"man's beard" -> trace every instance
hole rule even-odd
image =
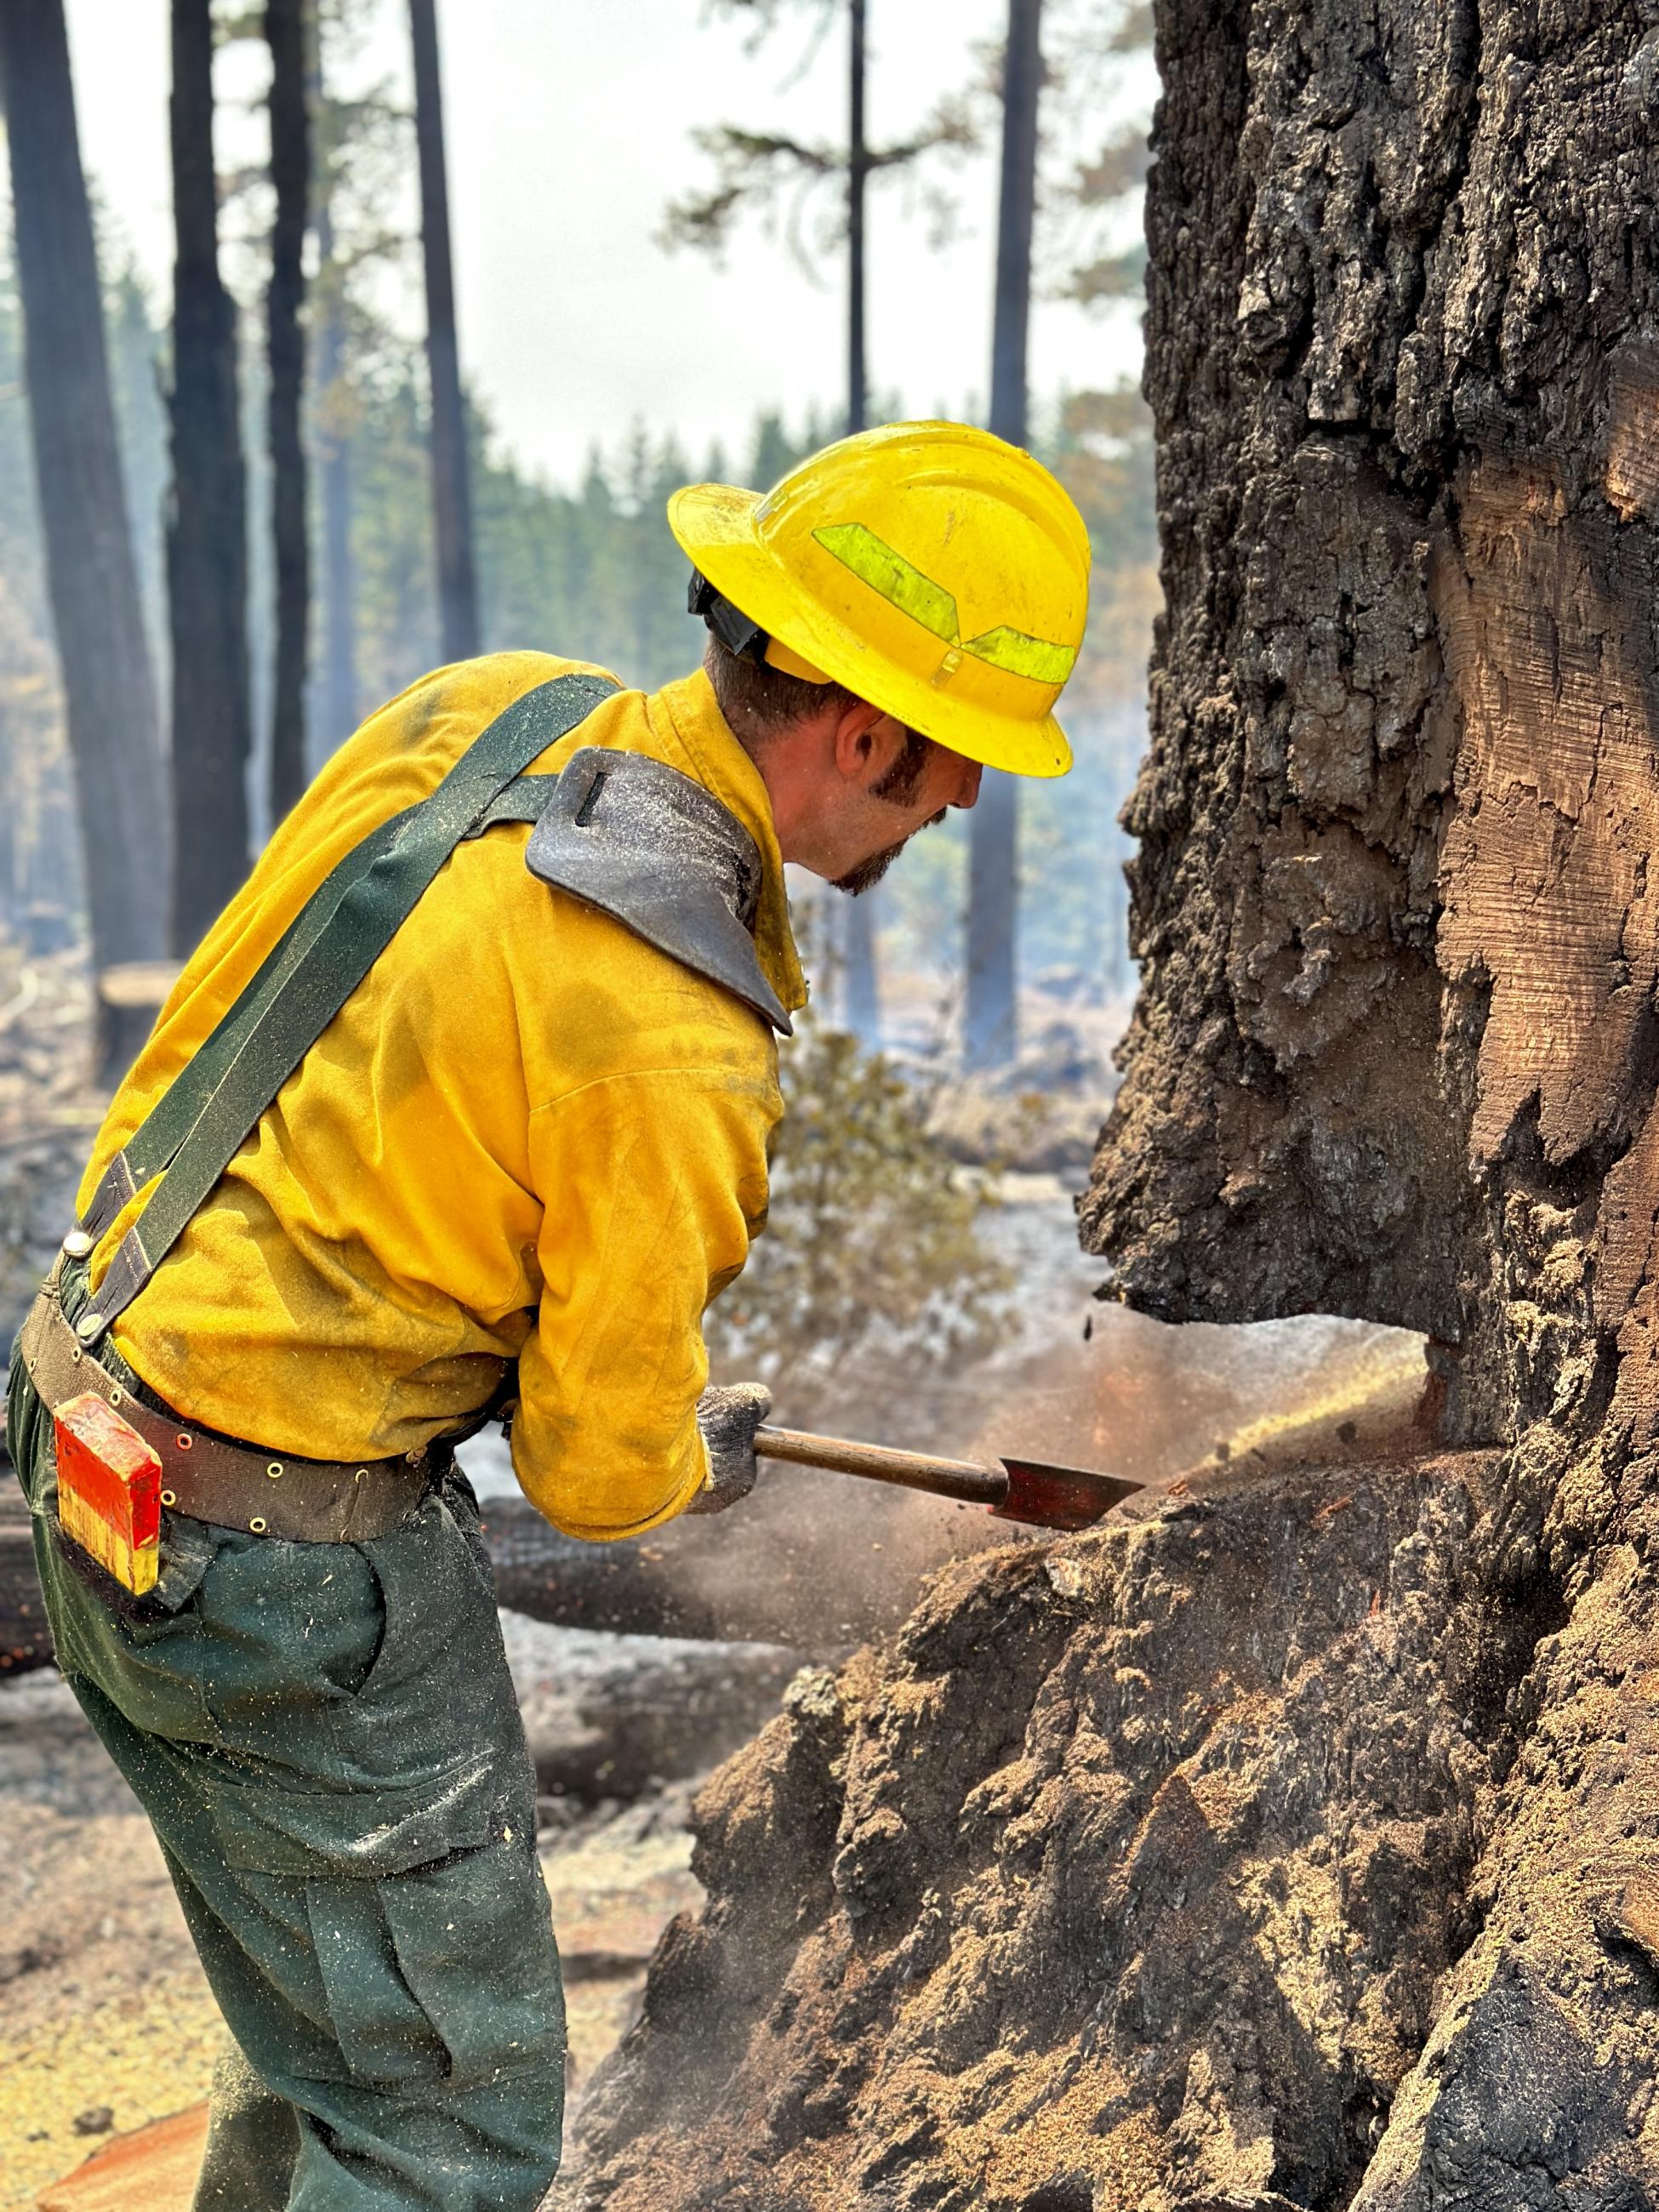
[[[844,893],[855,896],[869,890],[882,879],[916,832],[912,832],[904,838],[875,853],[838,878],[832,879],[833,887]],[[922,829],[931,828],[944,820],[946,809],[942,809],[919,827]]]

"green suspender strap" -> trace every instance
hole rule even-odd
[[[362,982],[459,842],[497,820],[532,820],[544,803],[551,780],[526,778],[520,793],[509,789],[539,754],[567,734],[618,687],[604,678],[568,675],[539,686],[515,701],[480,735],[428,799],[384,823],[347,856],[312,896],[253,980],[109,1166],[65,1248],[73,1256],[88,1253],[136,1194],[157,1175],[161,1180],[118,1248],[94,1298],[76,1325],[82,1343],[94,1346],[149,1280],[290,1075]]]

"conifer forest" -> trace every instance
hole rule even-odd
[[[515,652],[557,654],[653,695],[703,659],[667,502],[696,483],[767,492],[838,440],[936,416],[986,429],[1052,471],[1087,532],[1089,620],[1058,707],[1076,765],[1053,781],[997,769],[859,897],[792,865],[787,908],[811,995],[776,1046],[781,1102],[748,1265],[721,1270],[702,1324],[714,1384],[763,1383],[774,1425],[952,1463],[954,1494],[763,1456],[751,1496],[595,1543],[538,1511],[493,1425],[459,1443],[528,1747],[568,2028],[555,2212],[1642,2212],[1659,2202],[1659,21],[1638,0],[120,0],[0,1],[0,1324],[9,1346],[59,1253],[105,1115],[220,920],[365,720],[437,669]],[[221,2208],[226,2027],[178,1867],[98,1736],[42,1597],[40,1498],[0,1458],[0,2212]],[[1113,1510],[1042,1526],[983,1514],[960,1472],[1026,1466],[1119,1479]]]

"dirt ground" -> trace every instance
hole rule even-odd
[[[182,2110],[206,2095],[222,2029],[150,1829],[58,1676],[43,1673],[0,1686],[0,1802],[5,1811],[0,1875],[0,2212],[27,2212],[44,2188],[74,2168],[109,2137]],[[689,1784],[657,1784],[630,1803],[545,1799],[543,1856],[565,1970],[574,2092],[626,2026],[651,1951],[669,1918],[699,1900],[684,1822]],[[539,1678],[595,1671],[580,1646],[635,1640],[584,1638],[515,1620],[510,1639],[535,1741]],[[672,1670],[686,1648],[661,1643],[651,1663]],[[632,1675],[648,1671],[635,1656]]]

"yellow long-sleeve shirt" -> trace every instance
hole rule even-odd
[[[502,824],[458,848],[380,958],[270,1107],[153,1280],[114,1327],[116,1346],[152,1389],[193,1420],[279,1452],[327,1459],[390,1456],[417,1447],[487,1401],[508,1358],[520,1360],[514,1467],[532,1501],[567,1533],[596,1540],[636,1534],[683,1509],[707,1471],[694,1408],[708,1373],[700,1321],[708,1300],[740,1270],[767,1207],[767,1143],[781,1111],[772,1031],[758,1014],[605,915],[528,873],[526,826]],[[522,692],[588,665],[514,652],[437,671],[375,714],[337,754],[272,840],[250,878],[186,968],[100,1133],[81,1199],[231,1005],[314,888],[375,825],[432,791],[471,741]],[[791,1011],[805,999],[765,787],[699,673],[653,695],[618,692],[532,766],[547,774],[583,744],[647,753],[697,779],[746,825],[763,860],[755,941],[764,973]],[[115,1222],[92,1259],[94,1287],[148,1189]]]

